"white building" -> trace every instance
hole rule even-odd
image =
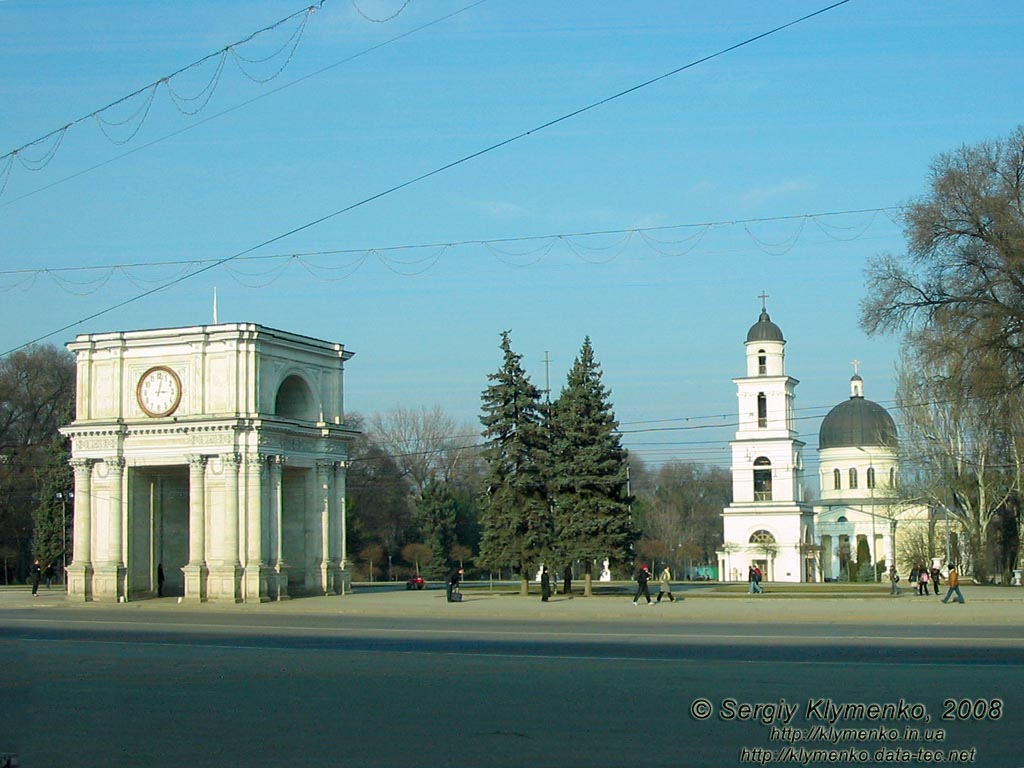
[[[210,326],[80,335],[68,347],[77,355],[76,418],[63,432],[71,438],[75,476],[73,561],[68,568],[70,597],[81,600],[114,600],[155,596],[162,585],[164,595],[194,600],[257,601],[288,598],[289,593],[343,593],[348,582],[345,509],[346,463],[353,432],[344,425],[343,364],[353,355],[342,346],[252,324],[219,324]]]
[[[738,430],[731,444],[733,489],[733,502],[723,511],[724,545],[719,554],[719,579],[727,581],[746,580],[749,567],[758,565],[767,581],[805,581],[814,579],[814,559],[810,549],[813,544],[813,510],[803,497],[803,442],[798,439],[794,415],[795,388],[799,382],[785,373],[785,341],[781,330],[763,307],[759,320],[750,329],[746,338],[746,375],[733,380],[737,387],[738,405]]]
[[[848,563],[856,561],[859,544],[866,541],[871,561],[889,566],[893,561],[898,524],[927,518],[927,508],[899,503],[895,494],[898,480],[897,429],[886,409],[864,397],[863,379],[856,373],[851,380],[851,398],[835,407],[823,420],[819,433],[820,499],[812,505],[803,497],[804,443],[798,439],[793,413],[797,380],[785,374],[785,337],[763,307],[758,322],[751,327],[746,338],[746,375],[733,380],[737,387],[739,426],[732,447],[733,502],[723,512],[724,545],[718,555],[720,581],[746,581],[749,567],[759,566],[767,581],[804,582],[845,579],[849,576]]]
[[[851,379],[850,399],[834,407],[822,422],[819,432],[820,499],[814,506],[816,543],[820,546],[819,557],[821,577],[827,581],[849,578],[849,563],[856,561],[861,542],[866,543],[871,562],[882,564],[883,574],[895,562],[898,527],[927,521],[928,507],[900,502],[897,493],[899,471],[897,429],[891,416],[883,407],[864,397],[864,382],[856,372]]]

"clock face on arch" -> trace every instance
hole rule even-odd
[[[163,417],[172,414],[177,408],[181,399],[182,390],[180,378],[171,368],[164,366],[155,366],[146,371],[140,378],[137,388],[137,401],[144,412],[151,417]]]

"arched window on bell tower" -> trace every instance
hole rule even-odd
[[[772,501],[772,474],[771,463],[769,459],[763,456],[755,459],[754,464],[754,501]]]
[[[841,490],[841,470],[837,468],[833,470],[834,490]]]
[[[767,398],[764,392],[760,392],[757,396],[757,403],[758,425],[759,428],[766,428],[768,420],[767,415]]]
[[[758,375],[767,375],[767,357],[766,353],[764,349],[758,349]]]

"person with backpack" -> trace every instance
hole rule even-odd
[[[919,570],[918,579],[918,594],[927,596],[928,594],[929,571],[922,566]]]
[[[930,581],[932,585],[934,595],[939,596],[939,587],[941,574],[940,570],[937,566],[933,566],[930,571]]]

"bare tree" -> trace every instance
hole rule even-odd
[[[459,426],[437,406],[430,408],[408,409],[399,407],[382,414],[374,414],[370,421],[370,430],[376,443],[389,453],[412,485],[417,496],[421,494],[429,481],[453,482],[461,465],[478,452],[476,430],[467,426]]]
[[[721,540],[721,511],[731,500],[731,477],[727,471],[679,461],[668,462],[654,471],[646,470],[636,459],[631,459],[637,503],[635,507],[645,537],[665,542],[671,553],[669,557],[677,568],[689,560],[699,560],[706,563],[714,561],[714,553]],[[682,546],[687,546],[689,554],[684,557],[681,552]],[[693,554],[698,548],[701,554]]]
[[[904,332],[904,357],[919,369],[903,371],[901,399],[915,410],[904,415],[918,442],[909,446],[909,460],[919,460],[916,478],[928,497],[963,525],[976,578],[983,580],[987,574],[988,535],[995,522],[1011,520],[1019,532],[1022,520],[1020,467],[1024,443],[1020,397],[1024,382],[1024,125],[1003,139],[963,147],[938,157],[932,165],[930,187],[924,196],[905,208],[906,254],[879,257],[869,264],[866,297],[862,302],[861,324],[869,333]],[[1020,536],[1003,528],[1003,541],[1016,541]],[[1001,562],[1012,563],[1014,556],[1003,552]]]
[[[963,532],[967,540],[968,567],[980,583],[987,581],[989,566],[986,555],[990,548],[989,537],[995,523],[1018,495],[1021,484],[1021,464],[1016,460],[1021,444],[1019,430],[1020,410],[1015,397],[1009,395],[973,396],[967,393],[961,381],[939,360],[935,360],[926,352],[905,349],[898,374],[898,400],[903,419],[903,433],[901,441],[902,495],[915,497],[944,511]]]
[[[1001,372],[1010,371],[1009,385],[1018,389],[1024,384],[1024,126],[1004,139],[965,147],[937,158],[931,169],[931,187],[924,197],[905,208],[904,221],[908,244],[906,255],[879,257],[869,264],[866,298],[862,302],[861,324],[870,333],[930,329],[942,331],[930,339],[934,343],[946,342],[944,351],[955,369],[962,369],[973,386],[979,388],[1008,382]]]

